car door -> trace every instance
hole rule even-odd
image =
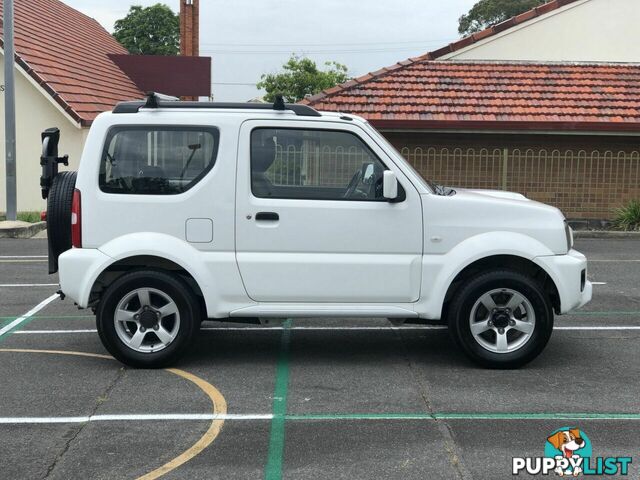
[[[404,303],[417,301],[419,297],[423,241],[421,204],[418,192],[378,145],[359,126],[333,122],[261,121],[245,121],[240,130],[237,177],[236,218],[236,256],[241,275],[249,297],[260,302],[306,302]],[[400,183],[400,199],[392,203],[382,198],[382,171],[392,169]]]

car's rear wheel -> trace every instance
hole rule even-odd
[[[178,277],[168,273],[152,270],[140,270],[123,275],[106,289],[102,297],[96,313],[98,333],[105,347],[115,358],[130,366],[146,368],[157,368],[166,366],[177,361],[191,342],[200,324],[200,305],[187,284]]]
[[[470,279],[455,295],[450,305],[448,322],[451,334],[456,342],[471,359],[484,366],[491,368],[516,368],[529,362],[539,355],[546,345],[553,330],[553,312],[551,302],[541,286],[533,279],[517,272],[506,270],[497,270],[480,274]]]

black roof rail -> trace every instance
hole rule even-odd
[[[141,108],[186,109],[234,109],[257,110],[270,110],[281,111],[286,110],[294,112],[297,116],[320,117],[321,115],[318,111],[313,108],[306,105],[292,104],[285,103],[281,95],[277,95],[274,104],[262,103],[247,103],[180,101],[176,98],[162,95],[152,92],[148,92],[146,101],[130,101],[118,103],[113,109],[113,113],[137,113]]]

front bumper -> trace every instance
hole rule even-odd
[[[591,300],[592,296],[592,284],[587,279],[587,260],[585,256],[579,252],[572,249],[565,255],[542,256],[534,258],[534,261],[550,275],[556,286],[560,299],[560,313],[564,314],[583,306]]]
[[[114,260],[97,249],[72,248],[61,254],[58,261],[59,265],[59,275],[61,290],[64,294],[78,304],[79,307],[85,308],[88,306],[91,290],[99,274]]]

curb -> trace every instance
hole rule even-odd
[[[596,230],[574,230],[573,232],[574,238],[599,239],[618,239],[627,238],[640,239],[640,231],[618,231]]]
[[[36,234],[46,229],[47,223],[43,221],[31,224],[27,226],[22,227],[8,228],[0,228],[0,238],[8,238],[23,239],[30,238]]]

